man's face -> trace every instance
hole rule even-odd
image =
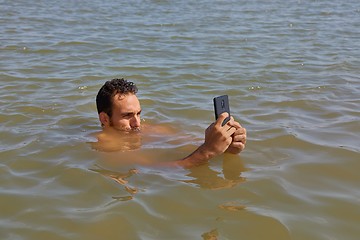
[[[136,95],[131,93],[124,95],[118,94],[113,97],[112,115],[110,119],[107,115],[107,121],[101,120],[102,124],[106,127],[110,126],[118,130],[124,131],[139,130],[140,128],[140,120],[141,108],[140,103]]]

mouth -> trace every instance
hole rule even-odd
[[[141,128],[139,127],[135,127],[137,128],[132,128],[131,127],[130,132],[140,132],[141,130]]]
[[[135,128],[128,127],[124,127],[120,128],[118,127],[112,126],[112,128],[119,132],[128,133],[136,133],[141,131],[141,128],[139,127],[133,127]]]
[[[136,127],[132,128],[130,127],[126,127],[128,128],[120,129],[118,130],[123,132],[130,133],[137,133],[141,131],[141,128],[140,127]]]

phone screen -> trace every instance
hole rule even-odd
[[[214,104],[215,116],[216,119],[218,119],[219,115],[223,113],[223,112],[227,112],[229,115],[224,121],[222,124],[223,127],[230,119],[230,109],[229,104],[228,95],[223,95],[221,96],[215,97],[213,100]]]

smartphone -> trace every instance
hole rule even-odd
[[[228,95],[224,95],[216,97],[213,99],[215,114],[215,118],[218,119],[219,115],[223,113],[223,112],[227,112],[229,115],[223,122],[222,125],[223,126],[230,120],[230,109],[229,104]]]

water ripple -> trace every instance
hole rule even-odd
[[[194,1],[190,2],[146,1],[117,2],[92,0],[84,4],[78,2],[20,1],[2,1],[0,37],[0,80],[0,160],[1,199],[0,239],[74,239],[178,239],[211,238],[232,239],[239,238],[239,232],[248,239],[356,239],[359,235],[358,192],[359,126],[359,27],[360,7],[358,1],[305,2],[263,1]],[[232,115],[248,130],[248,145],[240,156],[223,155],[195,169],[158,169],[136,166],[109,167],[105,164],[109,159],[120,160],[119,153],[103,154],[92,149],[89,143],[95,141],[94,134],[100,130],[95,102],[96,93],[104,81],[123,76],[138,83],[144,122],[176,127],[177,135],[164,137],[152,136],[154,141],[142,147],[141,152],[162,162],[183,158],[203,142],[204,130],[214,119],[212,97],[223,94],[229,94]],[[91,171],[98,164],[108,171]],[[127,174],[133,168],[140,171],[136,174]]]

